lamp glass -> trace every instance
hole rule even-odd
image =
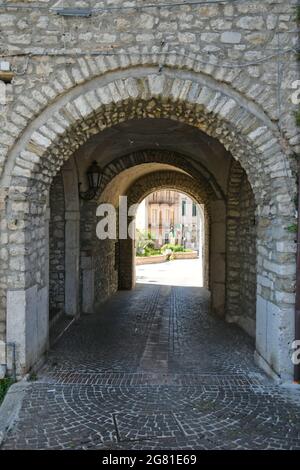
[[[90,189],[94,189],[95,190],[99,188],[101,180],[102,172],[96,161],[95,160],[87,171],[87,175],[89,186]]]

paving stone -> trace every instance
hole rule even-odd
[[[134,291],[116,293],[96,314],[86,315],[72,325],[52,349],[47,362],[27,391],[18,421],[3,444],[2,449],[159,449],[300,449],[300,394],[274,384],[253,363],[254,343],[240,328],[209,314],[207,290],[199,288],[139,284]],[[163,371],[159,359],[162,346],[167,358]],[[160,340],[168,324],[167,348]],[[159,312],[161,318],[160,327],[154,321]],[[147,368],[143,368],[145,350],[147,354]],[[153,346],[149,350],[149,339]]]

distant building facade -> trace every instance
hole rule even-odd
[[[199,216],[199,209],[196,203],[189,197],[179,192],[171,190],[161,190],[152,193],[143,200],[138,210],[136,220],[136,225],[137,229],[150,232],[155,240],[157,248],[167,243],[178,244],[190,249],[199,250],[199,246],[201,223]]]

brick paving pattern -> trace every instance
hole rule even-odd
[[[179,287],[145,284],[138,284],[134,291],[118,293],[105,303],[97,314],[82,316],[51,349],[47,362],[38,375],[38,380],[32,382],[23,404],[19,419],[3,444],[2,449],[246,449],[300,449],[300,394],[270,381],[253,363],[254,344],[252,340],[238,328],[208,314],[209,295],[205,289],[193,287]]]

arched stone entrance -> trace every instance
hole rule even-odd
[[[293,321],[291,305],[287,300],[295,274],[294,254],[288,247],[292,236],[283,228],[294,221],[294,205],[287,193],[295,193],[295,183],[275,125],[257,104],[251,102],[227,85],[192,71],[180,71],[166,66],[161,73],[154,67],[133,66],[121,71],[108,73],[94,78],[54,99],[28,126],[20,135],[17,142],[9,151],[1,185],[4,194],[2,216],[5,234],[3,248],[11,248],[7,263],[0,267],[6,283],[2,288],[2,310],[7,313],[6,341],[16,343],[18,371],[25,372],[36,362],[47,347],[48,323],[48,287],[47,282],[46,213],[48,191],[53,178],[62,166],[88,139],[101,132],[118,124],[136,119],[167,119],[187,124],[220,142],[244,170],[254,195],[256,210],[256,247],[258,256],[256,268],[257,298],[257,326],[256,335],[258,359],[265,368],[283,377],[291,376],[290,348],[293,337]],[[281,169],[285,158],[285,172]],[[115,174],[121,170],[116,165]],[[208,178],[210,185],[215,183]]]
[[[163,189],[167,189],[180,191],[190,196],[193,200],[204,208],[204,251],[203,256],[204,276],[204,286],[211,287],[211,291],[215,294],[212,305],[213,311],[222,315],[224,312],[224,305],[225,299],[219,294],[220,290],[225,293],[225,277],[219,279],[213,265],[210,266],[210,259],[217,255],[216,251],[209,252],[210,227],[215,227],[210,222],[210,218],[217,223],[216,217],[220,217],[219,222],[225,224],[225,207],[223,214],[215,214],[213,208],[213,201],[209,201],[209,193],[204,181],[199,180],[195,180],[186,174],[178,171],[157,171],[141,177],[134,182],[129,189],[127,194],[128,200],[128,207],[137,206],[146,196],[155,191]],[[119,273],[119,286],[126,289],[130,289],[134,287],[135,283],[135,263],[134,259],[135,253],[134,244],[134,240],[130,238],[126,240],[120,240]],[[136,212],[128,217],[128,224],[134,223]],[[221,232],[225,235],[225,229]]]

